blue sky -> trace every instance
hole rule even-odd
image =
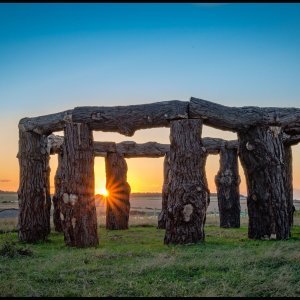
[[[231,106],[255,105],[260,106],[299,106],[300,84],[300,4],[179,4],[0,4],[0,113],[1,139],[9,139],[7,146],[17,148],[17,124],[20,118],[48,114],[82,105],[99,105],[104,106],[137,104],[176,99],[188,101],[191,96],[202,98]],[[1,150],[0,157],[11,157],[14,168],[18,168],[15,156],[17,150]],[[164,133],[163,137],[157,136],[157,140],[167,142],[168,134]],[[146,140],[154,137],[153,131],[143,136]],[[232,136],[223,132],[215,133],[225,138]]]

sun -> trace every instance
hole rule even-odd
[[[108,190],[105,189],[107,188],[100,188],[97,190],[97,194],[98,192],[99,194],[105,196],[106,198],[109,194]]]

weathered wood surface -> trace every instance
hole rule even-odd
[[[195,243],[203,241],[205,237],[204,228],[207,207],[209,202],[209,193],[205,171],[205,162],[206,156],[203,150],[203,145],[201,140],[202,122],[199,118],[195,120],[183,120],[171,121],[170,146],[170,179],[166,227],[166,231],[164,241],[165,244],[182,244]]]
[[[220,129],[234,131],[245,130],[252,126],[280,126],[284,128],[284,131],[292,135],[300,135],[300,108],[258,107],[251,106],[241,107],[231,107],[225,106],[205,100],[191,97],[190,102],[176,100],[137,105],[108,107],[98,107],[86,106],[48,115],[30,118],[24,118],[19,121],[19,129],[22,131],[31,131],[41,134],[48,135],[53,132],[63,130],[66,121],[80,122],[89,124],[91,129],[105,131],[118,132],[127,136],[132,136],[136,130],[149,128],[162,127],[168,127],[171,120],[191,118],[202,118],[205,124]]]
[[[204,124],[220,129],[238,132],[247,130],[249,128],[257,126],[282,126],[287,133],[296,134],[300,134],[300,109],[298,108],[259,107],[250,106],[244,107],[233,107],[225,106],[205,100],[192,97],[191,96],[189,108],[189,118],[199,118],[203,119]]]
[[[49,175],[50,171],[49,164],[49,155],[47,151],[47,137],[33,132],[24,132],[19,129],[19,151],[17,156],[19,160],[20,174],[20,180],[18,193],[19,209],[18,230],[19,240],[26,242],[35,242],[41,240],[45,240],[50,232],[50,211],[51,205],[50,190]]]
[[[116,153],[108,153],[105,158],[106,178],[106,188],[109,193],[108,197],[106,197],[106,229],[115,230],[128,229],[129,214],[130,208],[130,204],[129,200],[130,194],[130,187],[127,181],[127,165],[125,160],[122,154]]]
[[[289,218],[289,223],[290,231],[293,224],[293,216],[295,211],[295,207],[293,201],[293,176],[292,155],[292,149],[290,145],[285,145],[284,149],[285,149],[284,163],[286,170],[286,189],[287,207]],[[290,237],[291,235],[291,231],[290,233]]]
[[[112,142],[97,142],[97,141],[93,143],[94,155],[96,156],[105,157],[108,152],[116,152],[122,154],[126,158],[151,157],[163,157],[166,153],[170,151],[170,144],[162,144],[154,142],[150,142],[139,144],[132,141],[126,141],[118,143]],[[203,147],[203,151],[209,154],[218,154],[221,148],[226,146],[227,149],[238,149],[238,140],[227,141],[222,139],[216,138],[202,138]],[[52,134],[48,136],[48,150],[50,154],[55,154],[59,152],[64,141],[64,137]]]
[[[64,141],[64,137],[62,136],[51,134],[46,138],[48,139],[47,144],[48,144],[47,149],[48,153],[51,154],[61,154],[62,152],[62,146]]]
[[[176,100],[171,101],[166,101],[148,104],[123,106],[107,107],[75,107],[72,116],[73,122],[80,122],[88,124],[91,129],[112,132],[117,132],[126,136],[133,136],[135,130],[159,127],[169,127],[170,120],[179,119],[184,119],[188,118],[188,108],[189,102],[185,102]]]
[[[285,155],[285,148],[283,142],[283,133],[281,127],[254,127],[247,131],[238,133],[239,141],[239,153],[244,170],[247,184],[248,193],[247,202],[249,217],[248,237],[253,239],[274,238],[279,240],[288,238],[290,230],[287,193],[286,188],[286,167],[284,163]]]
[[[116,144],[109,142],[94,142],[94,150],[95,156],[105,156],[107,152],[116,152],[123,155],[126,158],[150,157],[154,158],[159,157],[164,157],[165,153],[169,151],[169,145],[165,144],[161,144],[154,142],[150,142],[139,144],[132,141],[125,141]]]
[[[55,131],[59,131],[63,130],[65,125],[66,121],[70,121],[72,118],[72,110],[68,110],[66,111],[65,111],[53,114],[42,116],[30,118],[22,118],[19,123],[19,129],[22,131],[32,131],[39,134],[44,135],[48,135]]]
[[[63,156],[62,163],[63,167],[62,186],[62,198],[60,202],[61,216],[63,230],[66,244],[70,246],[85,247],[98,245],[97,222],[94,194],[94,166],[93,143],[93,137],[92,133],[86,124],[81,124],[67,123],[64,130],[65,138],[63,145]]]
[[[58,155],[58,164],[56,172],[54,179],[55,190],[54,194],[52,198],[53,208],[53,220],[55,231],[59,232],[63,232],[61,218],[61,210],[62,190],[62,176],[63,172],[62,167],[62,150]]]
[[[168,151],[165,155],[164,160],[163,170],[164,176],[162,190],[162,209],[158,217],[158,224],[157,228],[161,229],[165,229],[166,227],[167,210],[168,206],[168,201],[170,173],[170,156]]]
[[[285,145],[292,146],[297,145],[300,141],[300,135],[290,135],[284,134],[283,137],[283,141]]]
[[[240,179],[238,168],[238,156],[237,149],[229,149],[225,147],[220,150],[220,167],[218,173],[215,178],[215,181],[217,189],[218,202],[220,221],[220,227],[225,228],[240,228],[240,195],[239,191]]]
[[[285,155],[284,161],[286,168],[286,185],[287,199],[289,199],[288,204],[289,219],[290,229],[293,225],[293,216],[295,211],[295,207],[293,203],[293,173],[292,154],[292,150],[291,146],[297,145],[300,141],[300,135],[290,135],[284,134],[284,137]]]

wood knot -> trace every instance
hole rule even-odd
[[[277,126],[270,126],[269,129],[271,132],[274,138],[277,138],[281,132],[281,127]]]
[[[193,206],[190,204],[188,204],[184,206],[183,213],[184,220],[185,222],[189,222],[191,218],[191,216],[193,212]]]
[[[74,227],[75,229],[76,222],[76,218],[73,217],[71,221],[73,229]]]
[[[66,205],[69,201],[69,194],[65,193],[63,195],[63,201]]]
[[[71,194],[69,198],[69,201],[71,205],[74,205],[78,200],[78,196],[74,194]]]
[[[246,144],[246,149],[249,151],[251,151],[255,149],[255,146],[251,144],[248,142]]]

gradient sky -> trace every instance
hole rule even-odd
[[[290,106],[299,107],[300,83],[300,4],[99,4],[0,4],[0,190],[16,190],[18,186],[18,161],[16,157],[18,145],[18,122],[20,118],[49,114],[83,105],[94,105],[105,106],[139,104],[176,99],[186,101],[192,96],[231,106]],[[128,164],[129,170],[128,179],[133,191],[160,191],[162,180],[162,159],[129,159]],[[169,144],[169,129],[139,130],[131,139],[117,134],[95,132],[94,139],[101,141],[111,141],[134,140],[138,142],[157,141]],[[294,186],[300,198],[300,145],[293,148],[294,158]],[[105,185],[104,160],[97,157],[95,162],[96,186],[98,190]],[[218,156],[208,158],[207,173],[211,191],[215,191],[213,180],[218,168]],[[205,127],[202,135],[234,139],[235,134]],[[57,162],[54,156],[51,160],[52,173],[51,178],[52,185]],[[241,185],[241,192],[246,193],[244,178]]]

